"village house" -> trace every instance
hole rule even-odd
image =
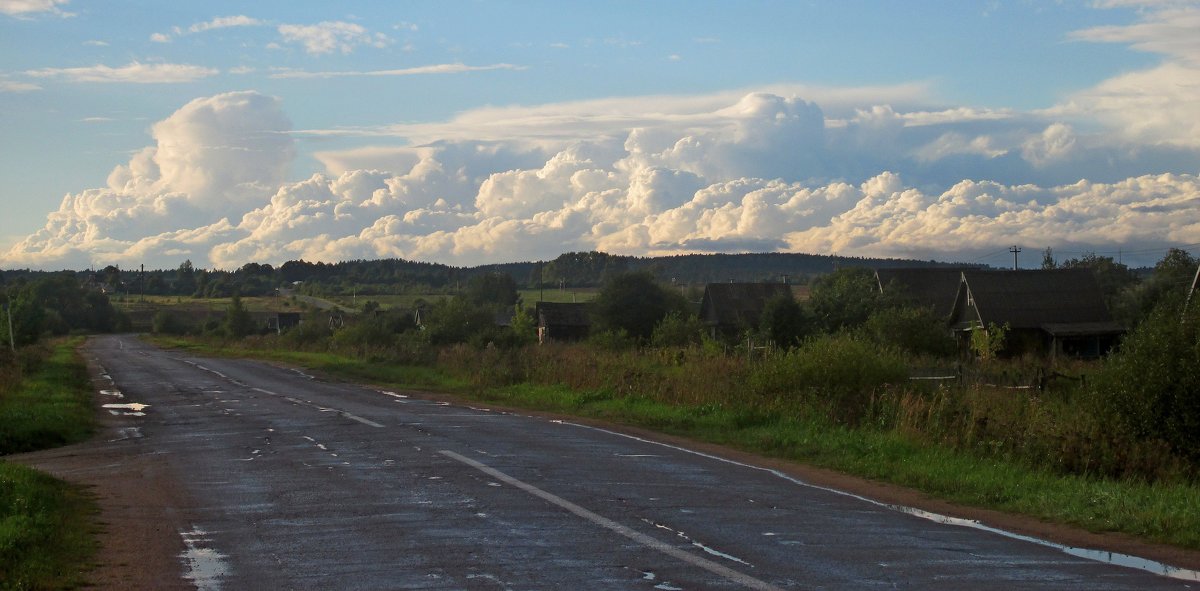
[[[736,338],[746,329],[757,328],[763,311],[770,300],[779,297],[793,297],[790,286],[783,283],[711,283],[706,286],[701,304],[700,319],[709,330],[713,338]]]
[[[1054,269],[1046,270],[991,271],[975,270],[963,271],[949,322],[965,348],[973,330],[986,330],[994,325],[1008,327],[1003,352],[1011,356],[1032,353],[1052,356],[1099,357],[1113,348],[1124,331],[1123,327],[1112,319],[1094,274],[1089,269]]]
[[[570,342],[584,340],[589,336],[591,325],[591,318],[588,303],[579,303],[536,302],[535,309],[539,343],[556,342]]]
[[[910,305],[931,309],[938,318],[949,318],[954,309],[955,297],[962,279],[963,267],[920,267],[916,268],[883,268],[875,270],[875,275],[881,294],[897,294]]]

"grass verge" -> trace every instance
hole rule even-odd
[[[94,500],[81,489],[26,467],[0,460],[0,590],[69,589],[84,584],[84,571],[96,549],[94,518],[96,507]],[[0,392],[0,455],[55,447],[85,440],[93,431],[90,392],[85,366],[75,351],[82,338],[55,342],[49,350],[28,350],[22,353],[23,377]]]
[[[94,500],[81,489],[26,467],[0,460],[0,591],[56,589],[72,589],[85,584],[86,569],[96,550],[94,517],[96,512]]]
[[[1063,475],[1031,468],[1020,462],[980,456],[914,439],[897,431],[839,426],[821,417],[809,417],[803,410],[766,413],[730,405],[671,404],[635,394],[616,394],[608,390],[575,390],[562,386],[520,385],[497,388],[471,388],[462,382],[430,368],[404,368],[332,355],[273,351],[238,350],[236,354],[300,364],[338,377],[394,387],[446,391],[497,404],[606,420],[727,446],[762,455],[791,460],[908,487],[957,503],[1027,515],[1096,532],[1118,532],[1190,549],[1200,549],[1200,488],[1192,484],[1148,484],[1132,480],[1114,480]],[[186,347],[206,354],[231,352],[187,340]],[[177,342],[156,339],[160,344],[173,345]]]

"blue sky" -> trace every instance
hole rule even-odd
[[[1051,246],[1065,258],[1089,251],[1133,253],[1130,263],[1152,263],[1167,247],[1200,244],[1197,168],[1200,161],[1200,5],[1175,0],[1111,0],[1091,2],[451,2],[91,2],[83,0],[0,0],[0,199],[8,214],[0,228],[0,267],[53,268],[113,264],[173,267],[187,257],[202,266],[236,267],[247,262],[395,257],[465,264],[554,257],[562,251],[597,249],[628,254],[769,250],[986,261],[1004,264],[1011,243],[1033,252]]]

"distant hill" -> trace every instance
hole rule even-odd
[[[593,287],[602,285],[606,278],[617,272],[644,270],[667,282],[690,285],[717,282],[788,282],[799,285],[808,283],[813,277],[832,272],[840,267],[928,267],[957,265],[944,262],[786,253],[718,254],[636,257],[594,252],[569,252],[549,261],[522,262],[461,267],[399,259],[359,260],[332,263],[289,261],[277,267],[252,262],[234,271],[194,269],[187,262],[178,269],[140,271],[108,267],[101,271],[73,271],[84,282],[107,287],[110,292],[215,297],[226,297],[236,291],[244,295],[267,295],[280,285],[301,285],[303,291],[335,293],[437,293],[460,289],[473,277],[486,273],[510,274],[519,286],[546,286]],[[25,270],[13,270],[0,273],[0,285],[17,282],[48,273]]]
[[[840,267],[858,267],[877,268],[963,266],[959,263],[897,259],[850,257],[794,253],[704,254],[679,255],[656,257],[638,257],[614,255],[598,252],[575,252],[561,255],[553,261],[480,266],[464,271],[468,273],[487,272],[509,273],[520,284],[534,284],[539,273],[545,282],[556,285],[561,281],[564,285],[583,287],[601,285],[608,274],[621,271],[646,270],[662,280],[682,284],[700,284],[718,282],[760,282],[787,281],[794,284],[803,284],[813,277],[832,272]]]

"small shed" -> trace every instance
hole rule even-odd
[[[915,306],[932,309],[939,318],[948,319],[953,311],[955,300],[962,278],[963,267],[926,267],[922,268],[883,268],[875,270],[875,274],[881,294],[896,293]]]
[[[700,319],[709,329],[713,337],[737,337],[741,331],[758,326],[763,311],[770,300],[779,297],[793,297],[790,287],[782,283],[711,283],[706,286],[701,304]]]
[[[971,331],[983,329],[991,325],[1009,325],[1004,351],[1008,355],[1035,353],[1081,357],[1098,357],[1105,354],[1115,346],[1125,329],[1112,319],[1095,276],[1090,269],[1053,269],[1047,270],[989,271],[963,271],[950,322],[964,346],[969,340]]]
[[[590,305],[585,303],[536,302],[535,313],[537,321],[539,343],[554,342],[571,342],[586,339],[589,335],[591,326]]]
[[[301,314],[296,312],[280,312],[269,317],[267,323],[269,329],[281,333],[295,327],[299,326],[301,322]]]

